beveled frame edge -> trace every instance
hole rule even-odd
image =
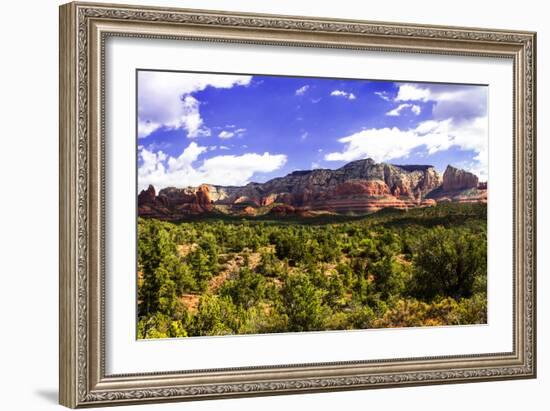
[[[536,224],[535,169],[536,33],[528,32],[325,19],[301,17],[84,3],[71,3],[60,7],[60,332],[60,404],[77,407],[158,401],[210,399],[251,395],[264,395],[479,381],[516,378],[532,378],[536,376],[535,237]],[[102,42],[105,35],[125,35],[126,32],[138,37],[189,38],[269,44],[356,48],[463,55],[472,54],[513,58],[515,78],[514,152],[516,251],[515,265],[517,322],[514,352],[461,358],[435,358],[351,364],[325,364],[239,370],[213,371],[196,374],[166,373],[105,377],[103,364],[102,293],[101,289],[103,229],[102,160]]]
[[[59,12],[59,194],[59,345],[59,403],[71,407],[76,406],[77,369],[75,365],[78,360],[76,353],[78,349],[77,338],[77,282],[76,251],[78,234],[76,233],[77,221],[76,213],[78,208],[74,202],[77,198],[77,182],[76,157],[78,150],[75,145],[78,141],[76,127],[77,122],[76,113],[76,100],[77,92],[75,87],[76,71],[76,36],[69,33],[74,33],[76,21],[73,17],[71,7],[60,7]]]

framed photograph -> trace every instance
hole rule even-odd
[[[219,398],[527,378],[536,377],[535,97],[536,37],[533,32],[464,28],[70,2],[60,7],[60,404],[71,407]]]

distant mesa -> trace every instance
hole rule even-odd
[[[464,190],[472,188],[477,188],[479,182],[477,176],[472,173],[466,171],[461,169],[458,169],[450,165],[448,165],[444,173],[443,178],[443,190],[448,191]]]
[[[142,217],[152,217],[168,220],[179,220],[192,215],[213,214],[241,216],[255,216],[269,214],[277,216],[312,216],[324,213],[339,214],[367,214],[386,208],[405,209],[434,206],[441,202],[455,202],[466,203],[487,201],[487,182],[480,182],[475,174],[449,165],[441,177],[432,165],[394,165],[386,163],[377,163],[370,158],[351,162],[336,170],[320,169],[295,171],[283,177],[275,178],[264,183],[250,183],[244,186],[224,186],[204,184],[197,187],[174,188],[170,187],[162,189],[157,193],[152,185],[138,194],[138,214]]]

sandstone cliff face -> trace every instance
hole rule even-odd
[[[220,187],[216,187],[216,192],[225,192],[217,201],[223,204],[246,203],[258,206],[264,206],[276,203],[285,203],[298,207],[302,207],[343,195],[392,195],[399,198],[408,199],[416,199],[423,196],[441,184],[441,178],[435,169],[430,166],[405,166],[410,169],[383,163],[379,164],[370,159],[352,162],[337,170],[320,169],[309,171],[296,171],[284,177],[276,178],[262,184],[251,183],[241,188],[230,188],[226,190]]]
[[[156,197],[156,193],[155,188],[151,185],[149,185],[148,189],[143,191],[139,193],[138,198],[138,204],[154,204]]]
[[[158,196],[154,197],[155,189],[151,185],[147,190],[143,190],[138,196],[138,213],[140,216],[161,218],[168,219],[178,219],[187,215],[208,213],[212,211],[213,207],[212,201],[210,197],[210,189],[208,185],[202,185],[197,188],[176,189],[171,187],[163,189],[159,192]]]
[[[176,188],[172,187],[163,189],[156,195],[152,186],[138,194],[138,211],[140,216],[155,216],[159,218],[177,220],[189,215],[216,212],[222,212],[238,215],[250,216],[268,212],[277,215],[308,215],[317,211],[340,213],[369,213],[388,207],[403,209],[418,207],[433,206],[439,201],[486,201],[486,190],[478,183],[478,179],[474,174],[448,166],[442,178],[432,166],[422,165],[395,165],[374,162],[371,158],[351,162],[336,170],[322,169],[299,171],[261,183],[250,183],[243,187],[210,185],[204,184],[198,187]]]
[[[387,184],[382,181],[376,180],[367,181],[361,180],[352,180],[340,184],[336,186],[332,194],[332,195],[336,197],[346,196],[361,195],[374,196],[389,195],[389,190]]]
[[[442,185],[435,189],[428,194],[429,199],[434,199],[436,203],[447,202],[472,203],[477,202],[487,203],[487,182],[479,182],[477,176],[464,170],[458,169],[449,165],[444,172]]]
[[[451,191],[464,190],[478,187],[478,177],[475,175],[464,170],[458,169],[449,165],[448,165],[444,173],[443,178],[443,190],[447,191]]]

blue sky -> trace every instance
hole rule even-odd
[[[317,168],[337,169],[350,161],[371,157],[377,161],[398,164],[432,164],[441,172],[450,164],[474,172],[483,180],[487,180],[487,87],[483,86],[299,77],[233,75],[179,72],[138,71],[138,189],[144,189],[151,183],[158,189],[168,186],[193,186],[203,183],[226,185],[242,185],[252,181],[260,182],[298,170]]]

